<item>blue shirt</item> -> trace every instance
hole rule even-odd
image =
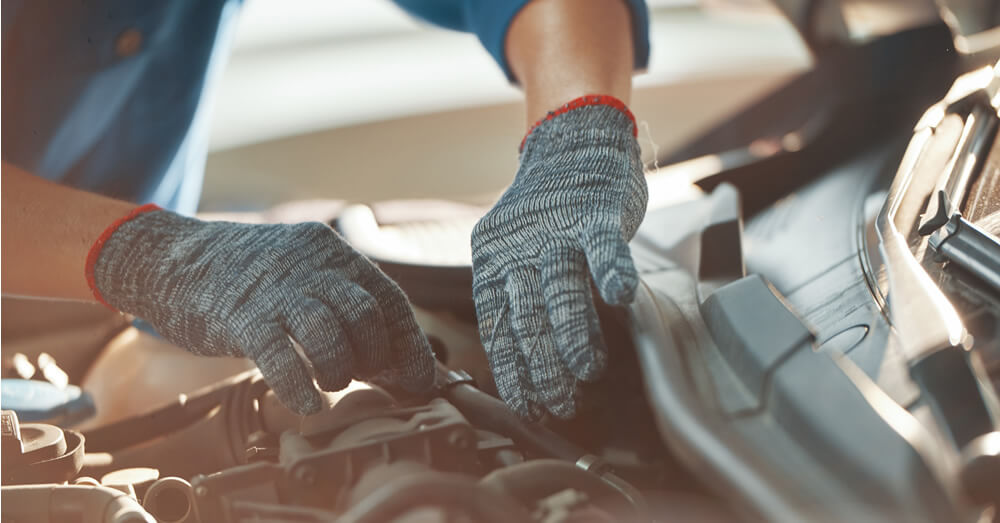
[[[240,0],[105,0],[91,1],[40,0],[4,1],[2,5],[3,101],[3,159],[36,174],[72,186],[139,203],[150,202],[187,214],[194,213],[200,195],[208,143],[209,117],[204,94],[217,82],[230,42]],[[396,0],[398,4],[413,15],[443,27],[477,33],[482,43],[510,78],[510,71],[503,54],[505,33],[513,16],[530,0]],[[647,13],[644,0],[627,0],[633,16],[636,67],[645,67],[649,54]]]

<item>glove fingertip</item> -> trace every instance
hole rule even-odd
[[[417,369],[412,372],[405,373],[398,376],[398,383],[403,389],[412,394],[421,394],[426,392],[435,384],[436,369],[433,363],[433,355],[428,355],[430,362],[422,362]]]
[[[304,363],[291,346],[280,349],[263,352],[255,359],[255,363],[260,371],[265,381],[284,405],[290,409],[302,415],[308,415],[318,412],[323,406],[324,402],[317,388]]]
[[[528,401],[524,401],[516,406],[511,406],[511,408],[521,419],[531,422],[536,422],[542,419],[546,411],[542,406],[536,403]]]
[[[317,377],[317,383],[322,390],[330,392],[336,392],[344,389],[348,387],[352,380],[352,376],[348,373],[340,371],[336,371],[332,372],[326,372],[320,373]]]
[[[574,401],[572,400],[562,403],[555,407],[549,409],[549,412],[557,418],[561,420],[569,420],[575,417],[576,413],[576,406]]]
[[[570,369],[577,378],[583,381],[592,382],[600,378],[603,374],[607,365],[607,353],[603,350],[595,350],[587,351],[585,356],[581,354],[576,360],[571,363]]]
[[[627,242],[621,238],[621,232],[604,228],[596,228],[586,231],[581,240],[594,281],[602,300],[611,305],[627,305],[634,299],[638,283],[638,274]]]
[[[315,392],[307,395],[307,399],[300,404],[299,408],[295,409],[300,415],[311,415],[319,412],[322,407],[323,403],[318,392]]]
[[[520,418],[527,421],[535,422],[541,420],[547,411],[537,396],[537,393],[533,389],[513,391],[505,387],[498,387],[505,402],[512,411]]]
[[[638,277],[633,266],[628,270],[624,270],[620,267],[612,267],[605,272],[597,283],[600,294],[603,300],[610,305],[620,306],[629,304],[634,300],[638,283]]]
[[[526,421],[534,422],[540,420],[547,411],[538,400],[535,391],[530,389],[524,389],[523,386],[506,384],[502,380],[503,376],[494,376],[498,378],[497,387],[500,397],[511,411],[515,413],[518,417]]]
[[[567,420],[571,419],[577,414],[576,391],[576,385],[569,389],[561,387],[556,387],[541,394],[542,400],[545,404],[545,410],[558,419]]]
[[[292,410],[301,415],[309,415],[314,414],[320,411],[324,403],[320,394],[311,383],[306,386],[272,386],[272,389],[275,393],[280,401]]]
[[[396,366],[384,370],[368,380],[372,383],[391,391],[417,395],[422,395],[431,389],[436,382],[437,374],[436,362],[429,343],[424,335],[418,332],[418,336],[409,337],[399,342],[393,347],[394,353],[402,356],[396,361]]]

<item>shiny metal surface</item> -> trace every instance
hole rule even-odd
[[[952,305],[923,269],[913,255],[907,240],[900,231],[895,220],[897,211],[905,198],[915,196],[907,194],[915,167],[932,133],[931,129],[923,129],[915,135],[904,156],[885,203],[876,220],[876,231],[880,242],[879,249],[887,271],[889,287],[889,309],[891,322],[895,327],[908,360],[913,364],[936,350],[961,344],[965,336],[965,329],[957,313]]]
[[[976,105],[966,119],[958,147],[950,159],[946,171],[949,175],[942,178],[928,204],[927,211],[922,218],[919,228],[920,233],[926,235],[945,225],[954,214],[960,211],[976,169],[984,159],[997,129],[999,120],[993,107],[986,105]]]

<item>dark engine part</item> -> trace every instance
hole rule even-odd
[[[578,506],[632,519],[642,516],[641,494],[608,477],[605,472],[588,471],[575,464],[584,454],[554,434],[538,427],[509,430],[520,423],[501,403],[498,410],[511,417],[490,427],[471,424],[455,405],[439,397],[419,406],[399,407],[388,394],[372,389],[352,392],[324,413],[303,420],[299,431],[284,431],[273,446],[262,445],[250,448],[253,463],[192,479],[192,489],[200,521],[236,521],[255,518],[304,521],[387,521],[413,510],[436,511],[445,522],[450,514],[462,514],[476,521],[533,521],[532,512],[548,510],[544,501],[569,489],[580,495],[564,497],[560,510],[571,511]],[[464,391],[466,410],[478,411],[480,419],[496,416],[490,401],[499,402],[461,382],[453,387],[470,387]],[[548,448],[573,461],[524,462],[521,441],[534,441],[529,448]],[[550,470],[549,481],[512,492],[509,478]],[[470,395],[486,397],[468,401]]]
[[[367,469],[378,464],[410,461],[448,472],[473,472],[471,467],[475,462],[475,431],[454,408],[442,400],[432,400],[427,406],[393,409],[391,397],[378,398],[381,393],[372,390],[354,392],[324,414],[319,421],[299,434],[289,430],[283,433],[276,447],[255,447],[254,456],[277,456],[276,460],[264,460],[206,476],[196,476],[192,481],[198,500],[198,512],[205,521],[226,521],[224,514],[249,510],[243,502],[249,488],[251,495],[247,498],[257,504],[264,503],[319,506],[338,513],[345,505],[350,487],[358,481]]]
[[[367,388],[344,394],[329,394],[327,410],[302,419],[280,405],[255,372],[244,374],[145,415],[115,423],[87,434],[101,452],[83,456],[82,435],[77,446],[65,446],[72,433],[47,425],[17,425],[15,415],[5,416],[4,473],[38,481],[41,485],[15,488],[4,484],[3,521],[56,521],[75,504],[88,522],[155,521],[162,523],[265,521],[385,521],[417,515],[430,521],[452,521],[459,516],[475,521],[640,521],[647,519],[645,503],[639,491],[611,473],[604,463],[545,427],[520,421],[498,400],[477,390],[465,375],[442,369],[438,397],[403,405],[385,391]],[[75,455],[74,466],[66,470],[46,468],[47,474],[9,465],[8,452],[17,448],[35,464]],[[160,471],[192,478],[159,477]],[[138,464],[153,465],[160,469],[132,468]]]
[[[174,403],[144,415],[109,424],[86,433],[88,452],[106,453],[104,460],[90,462],[86,472],[97,477],[114,470],[156,464],[165,476],[191,477],[196,474],[220,470],[246,463],[245,453],[250,436],[264,427],[258,406],[269,389],[256,371],[249,371],[202,390],[180,397]]]

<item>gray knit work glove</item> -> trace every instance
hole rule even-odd
[[[480,333],[501,398],[522,417],[536,420],[547,411],[560,418],[569,418],[576,414],[579,382],[598,379],[606,367],[607,351],[601,335],[591,289],[591,276],[603,300],[612,306],[631,303],[639,280],[627,243],[633,237],[645,213],[648,195],[632,116],[622,102],[607,96],[588,96],[575,100],[536,124],[523,143],[519,169],[512,184],[496,204],[476,225],[472,234],[474,293]]]
[[[313,367],[316,383],[323,390],[334,391],[346,387],[352,378],[378,378],[416,393],[432,385],[435,364],[428,341],[416,323],[411,308],[401,289],[324,223],[258,225],[201,221],[146,205],[110,227],[92,249],[88,261],[88,276],[97,299],[148,322],[166,339],[199,355],[243,356],[252,359],[284,405],[304,415],[318,411],[322,402],[309,370],[292,341],[296,341]]]

